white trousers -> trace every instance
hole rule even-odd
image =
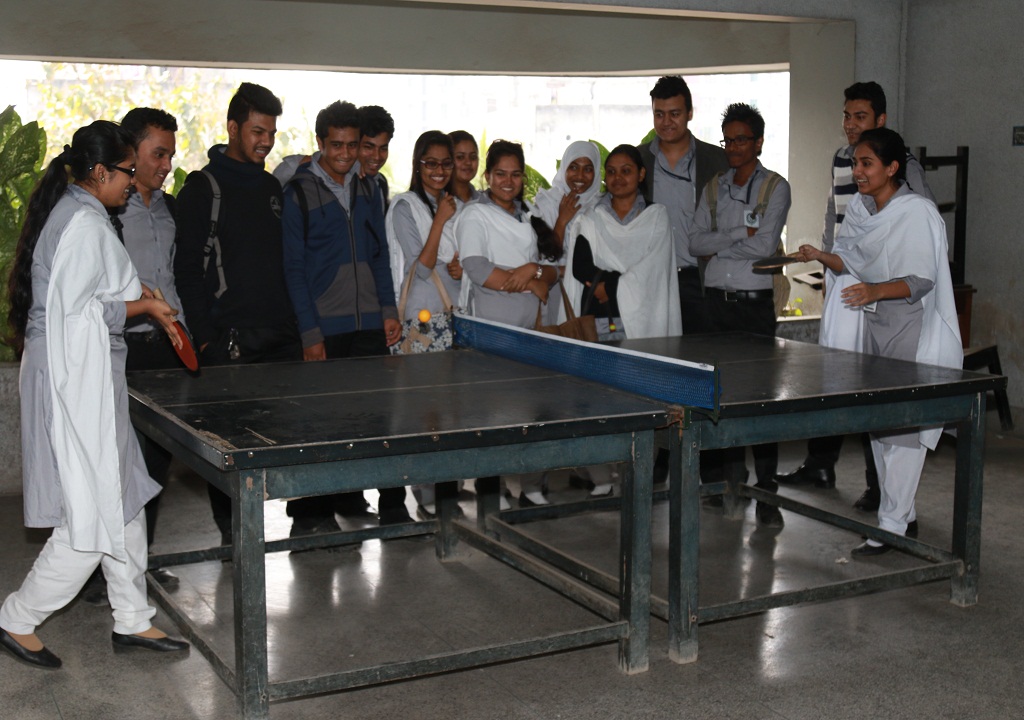
[[[872,437],[871,446],[877,470],[881,497],[878,513],[879,527],[899,535],[905,535],[908,523],[916,519],[915,498],[928,448],[922,444],[915,448],[910,448],[882,443]]]
[[[75,551],[70,545],[69,531],[66,525],[55,528],[19,590],[8,596],[0,610],[0,627],[13,634],[31,634],[47,618],[75,598],[97,566],[101,565],[106,579],[108,599],[113,610],[114,631],[120,634],[135,634],[149,629],[156,611],[148,602],[144,575],[147,565],[148,553],[145,512],[140,513],[124,527],[127,562],[121,562],[104,553]]]

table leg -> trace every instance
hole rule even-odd
[[[619,641],[619,666],[625,673],[632,674],[647,671],[649,663],[648,653],[650,620],[651,565],[651,536],[654,435],[652,430],[633,434],[632,463],[627,465],[622,482],[622,492],[620,534],[620,618],[629,622],[629,636]]]
[[[673,429],[674,439],[670,469],[669,648],[669,658],[676,663],[696,662],[698,654],[698,612],[699,600],[698,581],[699,575],[700,501],[699,443],[700,423]]]
[[[451,525],[458,511],[458,490],[457,483],[453,481],[435,484],[435,503],[438,525],[436,533],[435,544],[436,553],[439,560],[447,560],[453,558],[458,541],[458,536]]]
[[[500,476],[476,478],[475,485],[477,512],[477,527],[480,532],[485,533],[493,537],[494,533],[487,529],[487,516],[499,513],[500,507]]]
[[[236,476],[233,503],[233,575],[236,689],[241,716],[246,720],[265,720],[269,714],[265,547],[264,518],[265,472],[260,470],[251,470]]]
[[[970,418],[958,425],[956,470],[952,543],[953,555],[962,559],[964,566],[962,574],[951,577],[951,603],[961,606],[976,605],[980,562],[981,528],[986,402],[985,393],[979,393],[974,400]]]

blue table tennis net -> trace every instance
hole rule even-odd
[[[454,338],[457,345],[594,381],[623,390],[676,405],[717,410],[717,374],[712,366],[579,341],[457,314],[453,318]]]

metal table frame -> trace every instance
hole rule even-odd
[[[294,449],[277,448],[239,449],[192,429],[143,394],[132,389],[131,407],[134,426],[231,498],[233,523],[233,546],[153,556],[149,567],[165,567],[208,560],[232,558],[235,650],[233,662],[220,656],[198,626],[176,606],[174,600],[150,577],[150,593],[238,698],[241,715],[247,720],[268,718],[270,702],[446,672],[616,641],[620,669],[629,674],[647,671],[648,653],[651,545],[652,465],[655,429],[666,425],[668,419],[661,406],[635,398],[647,407],[630,415],[588,422],[536,423],[476,432],[473,447],[453,447],[442,438],[425,431],[416,452],[396,452],[387,442],[319,445],[296,464]],[[438,558],[449,559],[461,538],[551,587],[604,618],[599,624],[555,634],[328,674],[271,682],[268,671],[265,553],[342,544],[374,538],[388,538],[435,532]],[[264,503],[268,500],[407,485],[411,481],[428,483],[609,462],[626,462],[629,469],[624,475],[617,598],[608,598],[521,553],[496,543],[486,528],[485,513],[497,511],[498,493],[481,496],[479,525],[456,520],[456,498],[438,498],[438,520],[267,542],[264,537]],[[594,384],[594,393],[618,393]],[[430,463],[422,462],[428,450]]]
[[[669,598],[651,597],[652,614],[669,623],[669,658],[681,664],[698,659],[698,623],[737,617],[802,603],[833,599],[950,578],[952,603],[963,607],[976,604],[979,575],[986,393],[1006,384],[1006,378],[964,371],[955,382],[822,395],[813,402],[788,402],[776,413],[771,398],[730,407],[727,402],[713,412],[695,408],[674,408],[680,422],[659,433],[658,444],[670,450],[669,491],[654,493],[654,500],[669,500]],[[951,550],[935,547],[796,500],[740,483],[700,484],[699,453],[703,450],[932,425],[956,425],[957,451]],[[741,515],[740,498],[749,498],[878,540],[927,561],[920,566],[811,587],[703,606],[699,605],[700,518],[701,497],[724,494],[726,515]],[[521,526],[527,522],[590,511],[616,509],[617,499],[600,500],[503,512],[490,522],[505,541],[607,594],[616,593],[613,577],[534,539]]]

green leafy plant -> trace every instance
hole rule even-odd
[[[30,195],[41,174],[46,147],[46,134],[35,121],[23,125],[13,106],[8,106],[0,115],[0,279],[7,280]],[[0,335],[6,334],[8,310],[6,292],[0,291]],[[13,349],[3,345],[0,349],[0,361],[10,361],[14,359]]]
[[[549,189],[551,186],[547,179],[537,170],[527,164],[524,171],[524,185],[523,194],[528,203],[532,203],[538,191],[542,189]]]

